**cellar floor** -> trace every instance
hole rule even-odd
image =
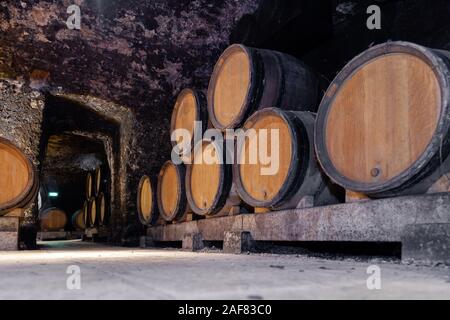
[[[174,249],[136,249],[112,247],[77,241],[42,242],[40,251],[0,252],[0,299],[420,299],[450,299],[450,268],[442,266],[433,267],[413,265],[403,265],[395,261],[389,261],[379,258],[367,261],[352,258],[334,259],[315,258],[295,255],[257,254],[245,255],[227,255],[215,252],[190,253]],[[380,266],[381,290],[369,290],[367,286],[368,268],[372,265]],[[81,289],[76,289],[77,280],[67,271],[77,272],[77,267],[68,270],[68,266],[79,266]]]

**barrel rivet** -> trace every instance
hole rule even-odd
[[[372,178],[373,177],[378,177],[380,174],[380,169],[376,168],[373,168],[371,171]]]

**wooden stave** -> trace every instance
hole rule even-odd
[[[315,157],[313,140],[314,136],[315,114],[310,112],[285,111],[277,108],[267,108],[256,113],[246,121],[243,128],[248,128],[252,122],[258,118],[267,115],[276,115],[282,118],[288,125],[290,131],[292,156],[289,172],[290,172],[275,198],[264,201],[254,199],[245,188],[241,179],[240,167],[239,163],[234,163],[233,168],[234,182],[236,186],[236,190],[241,199],[247,204],[253,207],[264,208],[268,208],[275,211],[296,208],[301,199],[306,196],[314,196],[314,205],[326,205],[338,203],[338,195],[334,195],[330,188],[329,181],[322,173]],[[305,166],[300,166],[300,164],[308,164]]]
[[[348,190],[365,194],[374,198],[378,198],[425,193],[434,182],[430,177],[440,173],[443,162],[446,167],[450,168],[450,164],[446,164],[444,160],[450,155],[450,123],[444,120],[450,116],[450,53],[446,51],[431,49],[410,42],[396,41],[381,44],[373,47],[357,56],[346,65],[332,82],[321,103],[317,117],[315,132],[315,150],[322,169],[333,182]],[[441,93],[441,113],[437,129],[426,149],[419,158],[405,171],[393,179],[381,184],[365,184],[352,181],[341,174],[334,167],[328,155],[326,149],[324,124],[338,88],[362,65],[376,58],[388,53],[401,53],[412,54],[428,64],[434,70],[439,82]],[[444,136],[440,140],[439,136]]]
[[[162,167],[158,175],[157,190],[156,196],[157,200],[158,210],[160,217],[167,222],[175,222],[184,220],[190,208],[189,207],[186,197],[185,181],[186,175],[186,166],[183,164],[175,165],[169,159]],[[170,216],[165,214],[161,198],[161,192],[163,173],[165,169],[168,165],[173,165],[175,168],[177,173],[178,179],[180,182],[178,188],[177,187],[178,192],[177,207],[174,213]]]
[[[140,180],[138,187],[137,198],[137,209],[139,221],[140,221],[142,225],[146,226],[150,226],[155,224],[158,218],[158,205],[157,201],[153,182],[149,175],[143,175]],[[142,213],[141,206],[141,191],[143,184],[147,178],[150,183],[152,191],[152,208],[151,219],[147,220],[144,218]]]
[[[65,228],[68,222],[67,214],[62,210],[55,207],[51,207],[41,211],[39,214],[39,218],[41,230],[44,231],[58,231]],[[54,210],[57,210],[63,213],[64,213],[65,218],[65,222],[64,225],[59,228],[55,228],[49,229],[50,228],[45,228],[42,224],[45,220],[46,216]]]
[[[208,117],[207,102],[206,95],[201,92],[201,91],[190,88],[184,88],[179,94],[177,99],[183,95],[183,94],[190,93],[195,97],[196,103],[196,121],[200,121],[202,124],[202,129],[201,136],[207,130],[208,126]],[[171,135],[175,128],[176,114],[175,109],[174,109],[171,116],[170,129],[170,133]],[[192,145],[191,151],[193,150],[195,143],[195,138],[193,134],[191,142],[191,147]],[[177,145],[176,141],[171,141],[173,147]]]
[[[215,128],[222,130],[231,129],[241,127],[246,120],[256,111],[266,108],[276,107],[283,110],[306,111],[316,112],[320,101],[323,83],[315,73],[307,66],[302,62],[291,56],[280,52],[249,47],[239,44],[233,44],[224,51],[220,57],[215,67],[210,80],[207,95],[207,107],[210,120]],[[218,63],[224,60],[230,52],[238,47],[247,53],[250,60],[251,71],[250,86],[245,105],[233,123],[225,126],[218,122],[215,116],[214,105],[214,90],[221,64]],[[278,89],[271,88],[276,93],[276,97],[269,94],[269,87],[277,87]],[[299,74],[303,74],[303,81],[300,80]]]
[[[10,148],[15,152],[23,157],[23,159],[27,165],[28,169],[28,183],[21,195],[5,203],[0,206],[0,216],[4,215],[13,210],[17,208],[23,208],[28,206],[31,202],[30,197],[33,198],[37,194],[39,186],[38,177],[37,171],[34,166],[24,153],[14,144],[10,140],[0,137],[0,144],[3,144]]]
[[[213,216],[217,214],[224,208],[229,197],[230,193],[233,183],[233,173],[232,164],[227,164],[224,160],[221,166],[221,174],[220,181],[223,182],[219,185],[219,189],[217,195],[213,204],[210,208],[206,209],[202,209],[197,206],[192,194],[191,189],[191,178],[192,168],[193,164],[187,166],[185,183],[186,187],[186,194],[187,200],[192,211],[196,214],[202,216]],[[227,150],[225,145],[225,141],[224,139],[223,152],[223,159],[226,159],[227,155],[226,154]],[[197,143],[197,146],[201,144],[206,140],[202,140]],[[217,141],[207,141],[216,145],[217,145]]]

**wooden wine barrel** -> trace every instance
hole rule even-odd
[[[157,210],[157,202],[155,198],[155,194],[152,182],[149,176],[145,175],[141,179],[139,183],[137,195],[137,209],[140,222],[144,225],[151,225],[155,223],[158,217]]]
[[[449,97],[450,53],[429,49],[411,43],[401,42],[389,42],[370,49],[355,58],[344,68],[331,85],[322,101],[318,115],[315,134],[318,159],[326,173],[337,183],[349,190],[377,197],[425,192],[432,182],[430,175],[438,177],[442,162],[447,159],[450,151],[449,129],[450,125]]]
[[[97,206],[97,202],[95,198],[91,198],[88,202],[88,215],[89,225],[90,227],[94,227],[97,226],[98,222],[98,215]]]
[[[270,107],[301,111],[316,111],[318,106],[321,92],[320,83],[317,76],[304,64],[291,56],[278,52],[247,47],[236,44],[226,49],[219,59],[214,69],[210,82],[207,95],[208,110],[210,119],[215,127],[222,130],[241,126],[247,118],[257,110]]]
[[[63,230],[68,221],[67,216],[65,212],[57,208],[49,208],[40,212],[39,217],[40,225],[42,231],[56,231]]]
[[[171,122],[171,135],[173,135],[176,129],[184,129],[188,131],[191,137],[190,141],[190,148],[185,150],[181,147],[178,154],[182,154],[186,155],[191,152],[194,146],[194,138],[195,122],[200,122],[202,127],[198,134],[200,138],[201,138],[208,125],[208,116],[206,106],[206,98],[203,93],[189,89],[185,89],[178,95],[172,115]],[[174,147],[184,141],[182,136],[175,136],[176,139],[171,141]]]
[[[106,226],[108,222],[108,217],[109,217],[108,213],[107,202],[104,193],[99,193],[99,194],[96,200],[97,204],[98,222],[100,226]]]
[[[234,173],[237,192],[244,201],[251,206],[261,208],[268,208],[273,210],[294,209],[300,206],[314,206],[338,203],[338,195],[334,194],[329,182],[322,174],[316,161],[314,153],[314,134],[315,114],[308,112],[285,111],[274,108],[269,108],[257,112],[245,122],[244,127],[247,138],[237,145],[237,161],[234,166]],[[261,148],[271,155],[271,163],[261,162]]]
[[[83,204],[83,206],[81,210],[82,211],[83,219],[85,227],[86,228],[88,228],[90,226],[89,213],[89,204],[88,200],[85,200]]]
[[[102,177],[102,171],[100,167],[97,167],[94,172],[92,186],[93,184],[93,191],[95,196],[98,196],[101,191]]]
[[[226,149],[223,141],[211,141],[203,140],[198,143],[194,150],[193,163],[187,168],[186,181],[187,198],[192,211],[199,215],[214,215],[220,212],[224,207],[229,196],[232,185],[232,165],[226,161]]]
[[[23,153],[21,150],[20,150],[8,140],[0,138],[0,216],[16,208],[25,208],[36,198],[39,187],[38,178],[33,165]]]
[[[84,217],[84,213],[82,210],[78,210],[72,215],[71,222],[73,227],[77,230],[84,230],[86,226],[85,225]]]
[[[161,169],[158,177],[157,198],[159,212],[162,218],[167,221],[178,221],[184,219],[189,210],[186,198],[185,180],[186,172],[185,166],[183,164],[177,165],[173,164],[171,161],[167,161]]]
[[[94,182],[92,173],[88,173],[86,177],[85,190],[86,195],[86,199],[90,199],[93,196],[94,192]]]

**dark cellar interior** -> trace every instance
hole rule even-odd
[[[450,243],[450,52],[450,0],[393,0],[0,0],[0,275],[0,300],[14,280],[14,296],[80,298],[58,282],[68,266],[81,265],[88,299],[118,298],[197,299],[335,298],[448,297]],[[171,135],[177,121],[189,127],[195,120],[225,136],[226,129],[273,128],[288,128],[278,141],[286,161],[272,178],[244,164],[221,164],[216,171],[202,168],[195,172],[196,163],[174,164]],[[366,291],[368,268],[381,266],[387,291]],[[219,128],[216,112],[225,118],[234,112],[243,121]],[[26,179],[23,196],[12,206],[9,191]],[[81,9],[81,28],[69,27],[71,6]],[[381,28],[369,28],[372,6],[381,9]],[[53,219],[65,227],[45,226],[51,208],[63,214]],[[165,202],[176,202],[170,216],[163,214]],[[196,148],[190,148],[186,158],[196,159]],[[179,103],[185,91],[191,104]],[[215,157],[223,159],[229,154],[214,151]],[[208,211],[208,201],[220,209]],[[225,85],[219,87],[218,72]],[[50,284],[41,292],[40,283]],[[14,278],[16,268],[22,276]],[[238,137],[232,147],[237,151]]]
[[[142,174],[155,176],[170,154],[169,131],[170,114],[178,92],[185,86],[206,90],[214,63],[224,48],[233,43],[281,51],[300,59],[317,71],[328,83],[349,60],[372,45],[391,40],[411,41],[433,48],[450,49],[449,4],[445,0],[434,1],[432,6],[425,0],[405,1],[395,0],[375,1],[383,10],[382,31],[356,27],[365,24],[367,17],[366,8],[372,1],[278,1],[274,0],[218,1],[166,1],[80,0],[83,6],[83,29],[79,31],[65,29],[65,8],[69,1],[0,1],[0,75],[9,81],[2,80],[1,95],[5,102],[2,106],[2,135],[8,137],[10,132],[18,132],[12,139],[25,146],[29,156],[39,168],[44,192],[58,190],[60,199],[42,199],[48,205],[60,205],[70,213],[80,208],[83,189],[83,173],[97,164],[104,166],[112,176],[109,186],[112,236],[110,241],[119,242],[130,237],[136,239],[142,231],[136,216],[136,187]],[[34,224],[38,213],[35,208],[26,214],[28,223]],[[21,105],[19,101],[31,101],[31,109]],[[22,124],[22,114],[26,114],[28,123]]]

